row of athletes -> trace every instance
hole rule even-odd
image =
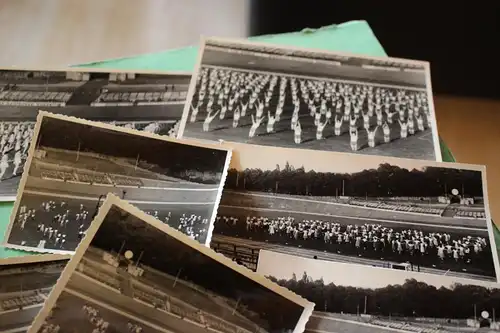
[[[30,122],[0,122],[0,150],[1,154],[0,161],[0,181],[13,177],[15,177],[22,173],[23,162],[26,160],[29,147],[34,130],[34,123]]]
[[[203,108],[206,112],[202,130],[209,131],[210,125],[218,114],[220,120],[224,120],[229,112],[233,117],[232,127],[237,128],[240,124],[240,120],[249,113],[252,123],[248,136],[252,139],[267,115],[266,134],[275,133],[275,126],[280,120],[285,110],[285,103],[290,103],[289,96],[294,107],[291,117],[290,129],[294,131],[294,141],[299,145],[302,141],[302,129],[299,118],[304,119],[304,109],[307,108],[316,128],[316,140],[323,140],[325,127],[332,122],[335,128],[334,135],[339,136],[345,132],[344,125],[348,124],[352,150],[358,150],[358,128],[362,125],[367,132],[368,144],[371,148],[376,145],[375,136],[378,128],[382,126],[384,143],[390,142],[394,137],[391,132],[395,125],[394,116],[398,113],[399,137],[404,138],[430,127],[426,93],[407,90],[393,90],[371,86],[313,80],[298,80],[283,76],[255,74],[205,68],[198,77],[196,101],[191,107],[190,122],[196,122],[197,115]],[[274,93],[279,81],[278,96]],[[255,109],[255,113],[247,112]]]
[[[266,241],[286,243],[295,242],[300,245],[332,250],[339,253],[362,255],[375,258],[386,257],[417,256],[438,258],[442,261],[447,260],[459,261],[471,264],[474,259],[479,257],[483,254],[488,254],[485,250],[488,246],[487,240],[481,237],[464,236],[453,236],[447,233],[424,232],[420,230],[407,228],[398,230],[377,224],[354,224],[344,225],[334,221],[314,220],[303,220],[297,221],[292,217],[269,218],[260,216],[247,216],[244,234],[255,239],[261,238]],[[220,230],[220,223],[216,224],[218,232],[234,233],[240,231],[242,222],[236,217],[220,216],[217,220],[222,220],[225,226]]]

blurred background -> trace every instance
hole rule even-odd
[[[497,127],[500,123],[500,71],[499,67],[500,1],[482,2],[480,6],[465,2],[450,2],[422,1],[407,3],[392,1],[324,1],[319,0],[299,1],[271,0],[181,0],[0,0],[0,66],[55,67],[161,51],[196,44],[200,35],[235,37],[297,31],[307,27],[312,28],[354,20],[366,20],[385,49],[390,56],[427,60],[431,64],[437,119],[440,134],[459,162],[486,164],[488,168],[490,204],[493,208],[500,199],[500,132]]]

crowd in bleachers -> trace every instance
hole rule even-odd
[[[356,224],[344,224],[337,222],[334,217],[330,221],[322,220],[297,220],[290,216],[277,217],[247,216],[245,221],[243,218],[228,216],[218,216],[216,222],[217,233],[232,235],[236,234],[240,237],[245,237],[257,240],[298,246],[342,254],[360,256],[375,259],[383,258],[400,262],[408,261],[415,262],[417,258],[427,259],[431,262],[450,262],[472,264],[476,264],[482,259],[484,255],[488,256],[488,243],[485,238],[468,236],[454,235],[443,232],[426,232],[412,228],[392,228],[377,224],[362,223]]]
[[[315,140],[325,140],[325,127],[331,126],[335,137],[348,133],[350,140],[350,146],[353,151],[361,149],[367,144],[372,147],[400,138],[404,139],[431,126],[431,119],[426,93],[422,91],[382,87],[371,84],[348,83],[329,80],[295,78],[283,75],[251,73],[226,69],[202,67],[196,80],[196,90],[188,121],[193,124],[200,116],[203,120],[203,131],[208,132],[212,123],[217,116],[221,121],[227,119],[232,120],[232,127],[237,129],[244,118],[251,119],[251,125],[247,137],[252,138],[259,135],[258,130],[262,126],[261,134],[274,134],[279,124],[286,123],[285,128],[292,133],[290,137],[298,145],[303,142],[302,133],[305,128],[302,124],[306,121],[314,123]],[[366,132],[366,139],[361,140],[361,131]],[[219,127],[216,135],[221,135]]]
[[[186,100],[187,91],[151,91],[147,92],[133,91],[110,91],[104,88],[101,93],[95,101],[90,105],[112,105],[127,104],[138,105],[159,104],[171,102],[180,102]]]
[[[34,130],[34,123],[6,122],[0,122],[0,181],[21,175],[23,171],[23,164],[27,157],[29,147]]]
[[[0,311],[7,311],[17,309],[22,309],[26,307],[34,305],[43,303],[45,299],[42,295],[37,292],[34,292],[30,295],[23,295],[6,299],[0,301]]]
[[[83,269],[83,273],[87,276],[108,286],[116,290],[120,290],[121,289],[119,280],[113,276],[102,271],[98,269],[94,269],[94,268],[88,265],[85,265]]]
[[[61,107],[65,106],[71,97],[73,93],[58,91],[60,92],[46,91],[25,91],[17,90],[17,87],[14,85],[9,85],[5,87],[4,86],[4,90],[0,91],[0,104],[15,105],[37,106],[37,103],[44,106],[46,105],[49,106]]]
[[[142,187],[143,183],[140,179],[131,177],[102,173],[92,173],[91,171],[87,172],[80,170],[67,171],[47,169],[40,167],[42,178],[47,179],[66,181],[73,182],[80,182],[90,184],[97,184],[112,185],[120,187],[127,186]]]
[[[485,219],[486,217],[486,215],[484,211],[475,211],[461,210],[457,210],[454,215],[455,218],[460,218],[479,219]]]
[[[449,330],[439,325],[435,325],[434,327],[424,326],[418,325],[418,323],[414,323],[394,321],[379,319],[375,319],[370,321],[371,324],[379,326],[386,327],[390,329],[394,329],[402,331],[420,333],[436,333],[455,332],[455,330]]]
[[[355,206],[364,207],[375,209],[380,209],[393,211],[417,213],[422,214],[442,216],[445,208],[426,207],[407,204],[394,203],[390,203],[375,201],[350,200],[348,203]]]

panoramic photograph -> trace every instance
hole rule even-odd
[[[109,193],[114,193],[155,217],[202,243],[209,243],[216,212],[230,159],[231,152],[217,145],[203,144],[159,136],[148,133],[40,111],[35,129],[35,136],[9,225],[4,240],[7,247],[41,252],[72,253],[84,235],[104,198]]]
[[[75,69],[66,71],[20,70],[0,69],[0,201],[14,201],[27,157],[37,115],[39,110],[97,121],[107,122],[119,126],[141,130],[162,135],[175,136],[181,118],[189,84],[190,76],[127,72],[101,72],[94,69]]]
[[[43,306],[46,299],[59,278],[69,259],[69,255],[59,255],[50,254],[46,255],[26,255],[22,257],[8,258],[4,258],[0,259],[0,333],[23,333],[27,331],[36,316]]]
[[[241,144],[223,144],[233,149],[233,156],[219,207],[211,246],[217,251],[232,257],[251,268],[255,268],[259,249],[267,249],[299,256],[349,263],[429,273],[496,281],[497,256],[489,213],[484,166],[444,163],[380,157],[278,148]]]
[[[200,55],[190,85],[178,136],[203,140],[238,142],[274,146],[356,153],[441,161],[441,156],[435,118],[430,77],[430,67],[428,62],[393,58],[377,58],[335,53],[328,51],[304,49],[220,38],[207,38],[202,41]]]
[[[267,251],[262,251],[257,272],[282,286],[286,287],[316,303],[315,311],[306,325],[305,333],[352,333],[423,332],[421,333],[496,332],[500,331],[500,323],[497,316],[500,310],[500,289],[497,283],[485,282],[451,277],[384,269],[323,261]]]
[[[82,331],[200,333],[216,332],[239,333],[301,333],[314,307],[312,303],[279,286],[262,276],[238,265],[172,228],[159,222],[133,206],[113,195],[109,195],[83,241],[78,248],[67,269],[47,301],[46,305],[28,332],[69,332],[76,326]]]

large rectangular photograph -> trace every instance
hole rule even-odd
[[[51,331],[70,332],[75,327],[87,332],[137,332],[202,333],[215,332],[238,333],[302,333],[314,305],[286,289],[214,252],[210,249],[162,223],[115,196],[109,195],[101,209],[42,311],[31,327],[30,333]]]
[[[260,258],[257,272],[301,295],[316,303],[315,311],[306,326],[305,333],[381,333],[408,332],[435,333],[480,332],[487,333],[500,331],[498,316],[500,312],[500,289],[497,283],[483,282],[446,276],[438,276],[401,271],[390,271],[377,268],[338,263],[299,257],[264,250]]]
[[[27,331],[38,313],[42,308],[44,303],[60,276],[69,259],[69,255],[58,255],[51,254],[47,255],[29,255],[21,257],[0,259],[0,333],[23,333]]]
[[[377,58],[318,50],[304,49],[245,41],[217,38],[209,38],[202,41],[199,58],[190,86],[179,131],[179,137],[247,143],[263,145],[390,156],[441,161],[441,156],[435,118],[429,66],[428,62],[391,58]]]
[[[47,70],[14,70],[0,69],[0,201],[14,201],[23,170],[32,136],[37,114],[40,109],[60,114],[97,121],[112,123],[116,125],[164,135],[174,136],[181,118],[184,102],[186,98],[190,77],[186,75],[171,75],[164,73],[105,72],[85,69],[68,69],[63,71]]]
[[[372,266],[497,281],[497,255],[489,213],[484,166],[457,164],[316,151],[279,148],[240,144],[224,144],[233,149],[233,156],[221,200],[211,247],[255,268],[259,249],[267,249],[299,256]]]
[[[230,151],[217,145],[203,144],[169,138],[144,132],[40,111],[34,131],[34,137],[18,194],[4,242],[8,248],[57,253],[72,253],[85,233],[105,196],[111,192],[139,207],[161,221],[168,224],[204,244],[209,244],[216,212],[231,155]]]

